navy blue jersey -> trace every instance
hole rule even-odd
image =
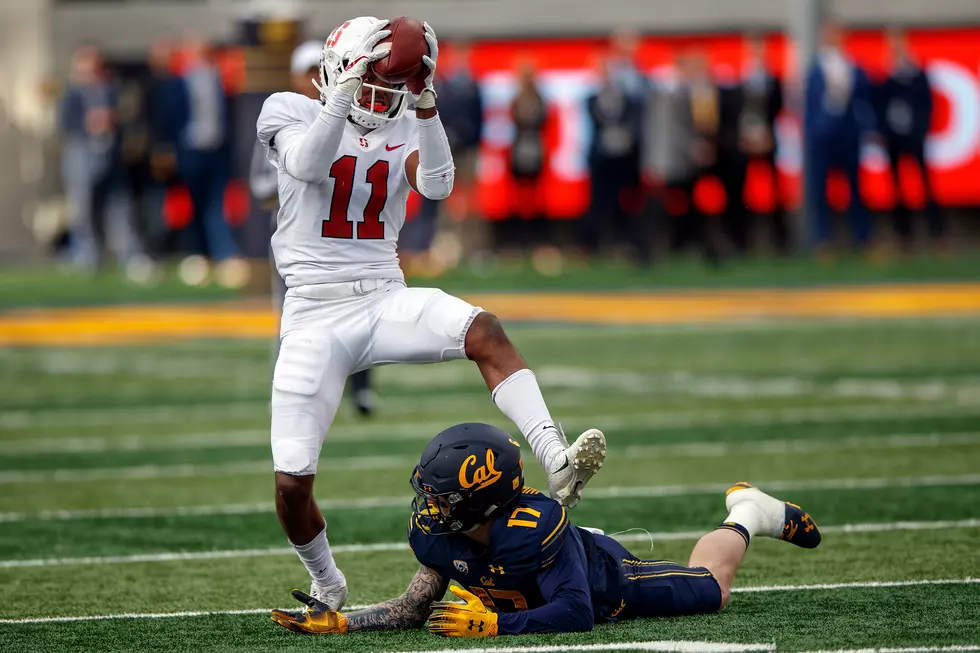
[[[414,515],[409,529],[410,546],[420,563],[457,582],[499,613],[498,626],[500,634],[559,632],[590,630],[594,624],[585,551],[577,530],[570,526],[565,509],[555,501],[533,489],[525,488],[518,501],[508,507],[508,512],[495,520],[491,528],[489,545],[485,547],[462,534],[429,535],[423,520]]]
[[[561,504],[533,489],[525,488],[518,500],[493,522],[487,547],[461,534],[430,535],[423,517],[413,515],[409,525],[409,543],[417,559],[422,564],[457,582],[497,612],[499,634],[548,633],[590,630],[593,624],[631,617],[664,616],[710,612],[720,608],[721,592],[707,568],[689,568],[663,561],[639,561],[615,540],[572,526]]]

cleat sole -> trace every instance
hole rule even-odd
[[[573,445],[572,460],[569,461],[578,478],[574,481],[570,487],[560,492],[558,497],[566,507],[574,507],[581,498],[582,489],[595,473],[603,466],[606,453],[606,444],[604,435],[598,429],[591,429],[580,435]]]

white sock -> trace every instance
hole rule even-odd
[[[742,525],[749,533],[752,538],[758,535],[775,538],[781,535],[783,527],[784,504],[778,500],[754,488],[738,491],[754,494],[753,500],[743,500],[731,507],[727,521]]]
[[[311,542],[298,546],[293,544],[294,549],[308,571],[312,579],[327,586],[339,578],[339,572],[334,561],[330,547],[326,537],[326,526]]]
[[[492,392],[491,396],[493,401],[504,414],[515,423],[528,442],[534,455],[547,473],[550,471],[552,460],[564,450],[566,445],[550,415],[533,372],[528,369],[522,369],[512,374],[498,385]]]
[[[728,522],[733,522],[740,525],[747,530],[751,538],[762,532],[763,516],[756,506],[749,502],[743,502],[734,506],[725,521]]]

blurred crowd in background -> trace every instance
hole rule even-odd
[[[61,94],[58,111],[62,152],[61,178],[67,203],[67,228],[54,247],[80,269],[98,269],[112,255],[135,280],[151,278],[154,262],[177,256],[183,258],[182,276],[191,284],[205,281],[209,262],[215,265],[220,282],[236,286],[244,273],[230,213],[231,143],[229,97],[209,44],[197,34],[179,40],[161,39],[150,46],[146,67],[135,71],[109,67],[96,43],[84,43],[73,52],[69,79]]]
[[[831,20],[824,24],[817,56],[796,82],[785,84],[772,68],[764,38],[747,35],[743,68],[721,78],[698,46],[676,48],[671,75],[649,76],[637,62],[638,35],[625,31],[614,34],[596,57],[593,90],[585,100],[587,164],[591,193],[586,209],[574,220],[545,220],[540,185],[553,156],[547,140],[554,116],[532,60],[520,60],[513,72],[517,85],[508,108],[512,131],[505,164],[512,186],[509,215],[488,222],[481,213],[478,184],[487,116],[480,84],[470,66],[468,44],[453,42],[454,57],[438,69],[438,104],[457,165],[454,195],[443,203],[414,198],[399,247],[407,266],[433,270],[432,251],[450,248],[458,253],[451,260],[544,248],[567,256],[621,255],[642,266],[687,249],[713,265],[757,252],[785,255],[803,249],[828,256],[846,242],[835,238],[835,220],[825,192],[814,192],[804,220],[793,220],[777,165],[780,120],[803,108],[802,135],[808,154],[804,183],[823,190],[833,169],[846,178],[850,191],[843,213],[848,248],[870,255],[884,239],[907,252],[924,243],[944,253],[949,249],[944,217],[932,193],[925,144],[934,115],[931,82],[899,29],[889,32],[888,74],[875,76],[860,68],[843,46],[843,26]],[[209,44],[197,35],[160,40],[150,46],[144,66],[107,65],[96,43],[83,43],[73,52],[69,79],[58,92],[61,158],[60,181],[67,203],[67,220],[51,248],[78,268],[95,270],[115,258],[135,280],[150,280],[158,262],[179,259],[182,279],[200,284],[213,276],[222,284],[239,285],[247,272],[236,230],[250,214],[246,185],[233,183],[234,159],[253,145],[234,145],[232,94]],[[894,210],[877,223],[861,198],[860,147],[871,139],[885,150],[898,188],[900,160],[907,160],[921,177],[925,200],[922,211],[911,210],[901,194]],[[766,212],[750,211],[743,197],[749,167],[764,171],[772,200]],[[318,49],[306,43],[292,59],[293,90],[313,89],[308,79],[317,75]],[[697,191],[706,178],[721,190],[721,205],[707,211]],[[262,190],[253,184],[257,204],[274,213],[274,187]]]

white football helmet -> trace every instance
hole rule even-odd
[[[353,50],[364,38],[370,30],[376,26],[380,19],[368,16],[362,16],[346,21],[335,29],[326,40],[323,47],[320,64],[320,83],[316,85],[324,101],[335,85],[337,78],[346,68],[350,62]],[[386,122],[397,120],[404,114],[408,104],[408,92],[404,84],[391,87],[381,86],[365,82],[352,103],[351,120],[366,128],[373,129],[381,126]]]

